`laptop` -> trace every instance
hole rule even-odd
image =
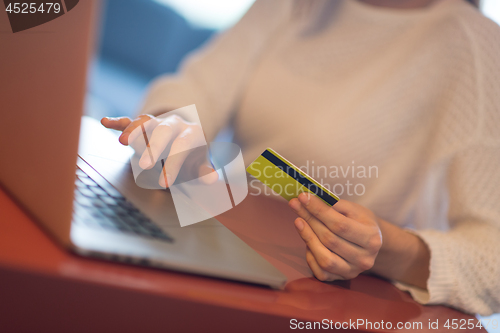
[[[68,12],[42,25],[13,34],[6,13],[0,13],[0,180],[3,188],[63,247],[79,255],[239,281],[279,288],[284,286],[286,278],[283,274],[214,218],[190,226],[180,227],[170,191],[142,189],[135,184],[130,164],[133,150],[118,143],[117,135],[101,126],[97,120],[82,116],[87,66],[92,51],[93,29],[98,8],[94,1],[81,1]]]

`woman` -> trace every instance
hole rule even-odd
[[[177,117],[157,119],[153,116],[190,104],[196,104],[205,134],[209,140],[232,119],[247,164],[270,146],[300,166],[309,163],[329,167],[377,166],[376,178],[345,172],[342,180],[326,176],[321,182],[332,185],[341,182],[362,183],[364,192],[357,195],[347,195],[331,209],[316,198],[302,195],[288,203],[299,214],[294,225],[307,246],[306,259],[313,273],[320,280],[350,279],[366,271],[391,279],[423,304],[446,304],[468,312],[486,315],[500,311],[500,85],[500,28],[463,0],[258,0],[240,22],[188,59],[177,76],[160,77],[152,86],[141,113],[146,114],[133,121],[127,118],[102,119],[103,126],[123,131],[119,141],[127,145],[130,132],[144,121],[154,118],[158,125],[150,141],[154,149],[160,152],[169,142],[179,146],[200,130],[199,125]],[[179,162],[164,167],[170,183],[174,180],[180,167]]]

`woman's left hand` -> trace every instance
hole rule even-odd
[[[345,200],[341,200],[331,207],[314,195],[303,193],[298,198],[290,200],[289,205],[299,216],[295,221],[296,228],[307,246],[306,259],[314,275],[321,281],[327,281],[351,279],[363,272],[372,268],[378,253],[382,245],[382,236],[377,217],[367,208]]]

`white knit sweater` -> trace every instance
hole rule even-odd
[[[411,229],[425,241],[431,252],[430,275],[427,291],[398,284],[409,291],[417,301],[426,304],[446,304],[468,312],[486,315],[500,311],[500,28],[463,0],[443,0],[425,9],[400,10],[375,7],[353,0],[309,0],[314,5],[296,6],[302,0],[258,0],[240,22],[187,59],[178,75],[161,77],[153,85],[142,109],[142,113],[153,113],[196,103],[205,133],[209,140],[232,119],[247,165],[267,147],[272,147],[299,166],[309,165],[308,172],[326,184],[360,184],[357,195],[349,195],[345,187],[341,197],[368,207],[380,217],[401,227]],[[337,176],[310,168],[312,164],[338,170]],[[374,167],[371,177],[357,173],[362,168]],[[356,167],[356,174],[345,172],[349,166]]]

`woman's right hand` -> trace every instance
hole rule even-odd
[[[218,175],[214,170],[206,154],[191,154],[193,148],[207,145],[204,136],[201,126],[196,123],[189,122],[177,115],[173,115],[161,118],[150,115],[142,115],[133,120],[127,117],[120,117],[116,118],[106,117],[102,118],[101,122],[105,127],[123,132],[119,138],[119,142],[124,145],[129,145],[142,155],[139,161],[139,166],[146,170],[153,167],[164,150],[171,144],[170,150],[163,167],[163,174],[159,176],[159,184],[163,187],[167,187],[172,184],[179,175],[181,170],[192,176],[197,175],[208,185],[218,180]],[[148,149],[146,149],[143,138],[137,139],[144,134],[140,127],[146,128],[150,134]]]

